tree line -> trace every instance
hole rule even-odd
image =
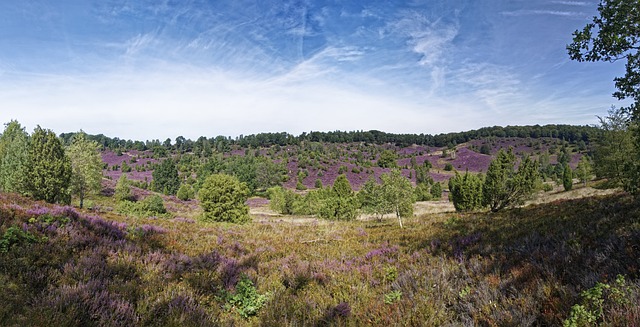
[[[163,141],[158,140],[136,141],[121,139],[117,137],[111,138],[102,134],[94,135],[87,135],[88,139],[96,142],[104,148],[115,150],[137,150],[141,151],[148,150],[160,151],[173,150],[181,152],[196,152],[205,156],[215,152],[229,152],[232,146],[244,148],[252,148],[269,147],[275,145],[283,146],[298,145],[304,142],[344,143],[394,144],[400,146],[420,145],[437,147],[450,146],[467,142],[471,140],[490,137],[503,138],[509,137],[532,138],[541,138],[546,137],[562,139],[571,143],[583,142],[588,143],[599,134],[598,128],[591,126],[583,126],[550,124],[542,126],[538,125],[526,126],[500,126],[486,127],[465,132],[445,133],[435,135],[427,134],[403,134],[387,133],[375,130],[365,131],[338,131],[322,132],[316,131],[304,132],[297,136],[285,132],[275,133],[261,133],[249,135],[240,135],[235,138],[219,136],[209,138],[202,136],[195,141],[179,136],[173,140],[169,138]],[[75,133],[62,133],[60,136],[67,145]]]

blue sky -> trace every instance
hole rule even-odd
[[[395,133],[435,133],[469,130],[487,126],[561,123],[576,124],[595,124],[617,100],[611,97],[614,77],[623,75],[623,64],[570,62],[565,49],[574,30],[582,28],[596,13],[597,1],[512,0],[348,1],[146,1],[122,0],[114,1],[2,1],[0,8],[0,121],[18,120],[31,131],[37,124],[60,133],[80,130],[138,140],[225,135],[233,136],[263,132],[289,132],[375,129]]]

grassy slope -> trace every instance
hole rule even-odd
[[[557,325],[567,318],[573,305],[580,302],[580,292],[592,287],[598,282],[610,282],[619,274],[627,276],[626,302],[605,299],[603,315],[598,320],[614,326],[640,322],[640,282],[640,204],[623,194],[560,201],[497,213],[451,213],[422,215],[409,220],[401,231],[394,220],[378,221],[293,223],[287,218],[261,216],[249,225],[205,224],[184,219],[124,217],[113,212],[89,213],[75,209],[50,206],[8,194],[0,194],[0,237],[11,225],[27,230],[40,240],[36,244],[21,239],[0,258],[0,325],[123,325],[179,325],[183,326],[222,325],[438,325],[480,324],[490,326]],[[224,299],[225,292],[232,292],[242,274],[254,281],[260,294],[268,294],[267,302],[255,317],[244,319]],[[110,197],[96,201],[109,203]]]

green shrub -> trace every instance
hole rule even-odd
[[[449,180],[450,199],[453,203],[456,210],[459,211],[469,211],[478,209],[482,207],[482,187],[483,185],[482,178],[468,172],[466,172],[463,176],[456,172],[455,176]]]
[[[444,167],[444,170],[447,171],[453,171],[454,169],[453,165],[450,163],[446,163]]]
[[[416,186],[414,190],[416,201],[428,201],[432,199],[432,196],[430,190],[431,187],[427,184],[425,183],[421,183]]]
[[[442,184],[438,182],[435,182],[431,187],[430,191],[432,200],[440,200],[442,196]]]
[[[133,201],[134,198],[130,186],[130,182],[127,178],[126,174],[122,174],[118,180],[116,184],[115,191],[114,195],[117,202],[128,201]]]
[[[296,194],[292,191],[279,186],[268,189],[268,194],[270,202],[269,205],[270,209],[281,214],[289,215],[294,213],[294,204],[300,196]]]
[[[400,300],[402,295],[402,292],[398,290],[394,290],[394,291],[388,293],[384,295],[384,303],[387,304],[392,304]]]
[[[190,185],[186,184],[182,184],[179,189],[177,193],[177,198],[183,201],[187,201],[192,199],[195,197],[195,193],[193,188]]]
[[[151,195],[140,202],[141,209],[146,212],[161,214],[163,214],[167,212],[164,204],[163,198],[158,195]]]
[[[265,303],[267,299],[267,295],[262,295],[258,293],[252,281],[245,275],[243,275],[236,285],[234,294],[228,293],[226,296],[227,308],[229,309],[233,308],[237,311],[239,315],[246,319],[251,316],[255,316]]]
[[[9,251],[14,245],[19,246],[25,244],[29,244],[38,242],[37,237],[29,232],[22,229],[16,226],[12,226],[7,229],[0,240],[0,253],[5,253]]]
[[[243,223],[249,222],[251,219],[248,213],[249,209],[245,203],[248,198],[249,190],[245,184],[240,182],[236,177],[223,174],[214,174],[207,177],[199,191],[198,196],[203,212],[202,220],[209,221]]]
[[[573,181],[573,174],[572,170],[568,164],[565,164],[564,167],[562,176],[562,180],[563,186],[565,191],[569,191],[572,189]]]

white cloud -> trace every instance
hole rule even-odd
[[[581,17],[585,16],[585,13],[581,12],[570,11],[550,10],[517,10],[515,11],[505,11],[501,12],[502,15],[507,16],[513,16],[515,17],[533,15],[550,15],[554,16],[573,17]]]
[[[556,4],[572,6],[589,6],[593,4],[591,4],[587,2],[581,1],[552,1],[552,3]]]
[[[421,57],[418,64],[426,66],[433,66],[441,63],[446,59],[445,54],[450,47],[453,40],[457,35],[459,27],[456,25],[442,23],[440,20],[431,20],[421,13],[411,11],[404,14],[402,18],[390,24],[389,28],[392,34],[399,34],[410,39],[408,42],[413,52],[419,54]]]
[[[3,120],[16,119],[31,129],[37,124],[60,133],[82,129],[88,132],[134,139],[163,139],[180,135],[194,139],[202,135],[234,135],[273,131],[284,131],[295,133],[312,130],[337,130],[376,129],[394,132],[427,132],[440,131],[445,123],[418,105],[389,95],[368,93],[356,88],[333,81],[312,78],[295,83],[240,77],[232,73],[210,70],[196,70],[183,67],[166,67],[162,70],[130,73],[115,72],[76,78],[54,77],[29,78],[11,86],[3,82],[0,98],[3,107],[12,109],[3,113]]]

